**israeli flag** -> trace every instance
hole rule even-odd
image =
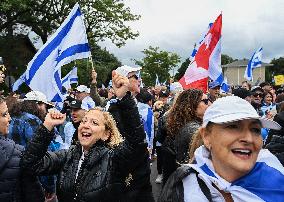
[[[227,81],[227,77],[226,76],[223,80],[223,82],[221,84],[221,92],[225,93],[229,92],[229,86]]]
[[[78,83],[77,67],[73,67],[73,68],[62,80],[62,86],[63,86],[67,89],[71,89],[71,84]]]
[[[160,86],[161,85],[159,81],[158,75],[156,73],[156,77],[155,86]]]
[[[19,77],[18,81],[17,79],[16,81],[13,85],[12,90],[14,92],[18,90],[21,85],[25,82],[25,72]]]
[[[77,59],[87,58],[91,56],[90,47],[89,47],[82,13],[81,12],[78,3],[77,3],[72,10],[61,26],[57,30],[49,39],[40,49],[34,57],[29,63],[26,72],[25,76],[27,85],[29,85],[31,89],[43,92],[46,94],[48,101],[62,101],[63,99],[61,77],[61,72],[60,70],[62,66],[71,62]]]
[[[262,52],[263,48],[262,47],[260,48],[255,52],[254,53],[250,60],[249,61],[248,65],[247,66],[245,71],[244,78],[245,78],[250,81],[253,81],[253,77],[252,73],[253,69],[261,66],[262,62]]]

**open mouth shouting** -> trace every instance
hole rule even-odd
[[[247,149],[238,148],[234,149],[231,150],[234,155],[239,158],[243,160],[246,160],[251,158],[252,154],[252,150],[251,149]]]

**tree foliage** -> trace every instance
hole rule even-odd
[[[225,54],[222,54],[221,57],[221,65],[223,65],[231,63],[236,60],[233,59],[233,58]]]
[[[272,59],[271,64],[272,64],[274,65],[270,67],[266,67],[266,74],[265,72],[266,77],[265,80],[267,81],[271,81],[273,77],[273,76],[278,75],[284,75],[284,57],[281,57],[277,59],[276,58]]]
[[[2,36],[10,35],[11,36],[18,33],[25,34],[31,29],[39,35],[45,43],[48,36],[57,29],[67,16],[77,1],[73,0],[1,0],[0,5],[0,28]],[[138,31],[134,31],[125,23],[138,20],[140,16],[131,13],[130,8],[125,6],[123,0],[80,0],[80,6],[84,15],[87,33],[89,39],[93,38],[96,42],[104,40],[107,38],[119,47],[125,45],[125,41],[128,39],[133,39],[139,35]]]
[[[180,80],[185,73],[186,70],[191,62],[189,58],[187,58],[181,65],[179,69],[176,71],[178,71],[174,78],[176,79],[174,80]]]
[[[180,61],[180,57],[175,53],[159,50],[159,47],[151,47],[151,46],[147,49],[145,49],[141,52],[145,55],[143,59],[139,61],[140,60],[134,60],[136,64],[142,67],[142,71],[141,71],[144,84],[148,85],[146,86],[151,86],[155,85],[156,75],[158,75],[159,79],[159,81],[163,83],[164,82],[169,80],[170,76],[169,71],[173,69]]]

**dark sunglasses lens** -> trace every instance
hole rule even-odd
[[[209,99],[203,99],[200,101],[204,102],[204,104],[208,105]]]
[[[256,96],[262,97],[264,95],[261,93],[257,93],[253,94],[254,97],[258,97]]]

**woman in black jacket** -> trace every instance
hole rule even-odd
[[[135,102],[127,91],[128,91],[129,82],[127,78],[113,73],[113,86],[118,99],[116,103],[117,109],[121,115],[121,122],[125,123],[125,128],[126,134],[123,142],[120,134],[113,119],[109,113],[96,108],[87,112],[78,129],[78,135],[79,143],[73,146],[68,150],[63,150],[56,152],[47,152],[47,147],[53,137],[52,130],[54,126],[63,123],[64,119],[64,115],[57,112],[53,112],[49,113],[43,125],[28,147],[22,162],[23,167],[32,169],[37,175],[48,174],[59,174],[57,185],[57,195],[60,202],[69,201],[123,201],[121,195],[125,188],[125,180],[129,173],[129,168],[134,160],[136,155],[143,151],[137,149],[137,145],[143,141],[145,137],[143,126],[140,122],[138,111]]]
[[[36,176],[33,176],[31,172],[26,172],[25,170],[21,169],[19,164],[23,149],[25,148],[21,146],[14,143],[15,142],[7,137],[9,125],[10,120],[11,120],[5,100],[0,96],[0,202],[19,202],[24,201],[31,202],[36,201],[40,202],[44,200],[42,189],[40,184]]]

